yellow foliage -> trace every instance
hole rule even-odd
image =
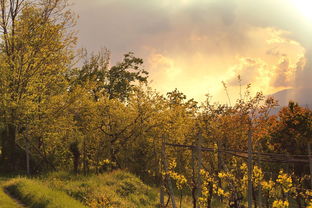
[[[288,208],[289,206],[289,202],[287,201],[279,200],[275,200],[272,205],[273,208]]]

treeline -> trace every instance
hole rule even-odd
[[[267,161],[254,162],[253,197],[257,207],[260,197],[266,206],[285,206],[292,201],[300,207],[306,207],[311,199],[311,179],[308,162],[308,147],[312,136],[312,111],[291,102],[276,114],[270,113],[278,104],[271,98],[267,99],[260,93],[252,97],[247,86],[245,94],[232,106],[211,103],[209,97],[201,104],[192,99],[187,99],[185,95],[177,89],[163,96],[148,87],[148,73],[143,67],[143,60],[129,53],[116,65],[111,66],[109,52],[105,50],[90,55],[75,52],[76,37],[72,27],[75,22],[75,16],[68,8],[67,2],[62,0],[0,0],[1,11],[0,80],[0,107],[1,151],[0,168],[4,173],[28,170],[32,173],[58,169],[72,170],[77,173],[99,173],[115,169],[126,169],[150,183],[160,185],[166,175],[173,179],[175,191],[180,190],[181,195],[192,192],[194,201],[210,208],[212,199],[221,200],[234,207],[246,200],[246,161],[243,157],[227,154],[224,150],[247,152],[248,134],[252,135],[252,151],[263,153],[276,153],[288,155],[290,159],[283,163],[275,163]],[[199,173],[195,174],[194,155],[191,151],[182,148],[166,147],[168,170],[164,171],[163,166],[162,143],[168,143],[198,146],[199,137],[201,147],[213,148],[216,152],[202,153]],[[199,189],[197,178],[201,178],[201,189]],[[77,62],[83,62],[82,67],[77,67]],[[164,188],[168,191],[167,184],[163,183]]]

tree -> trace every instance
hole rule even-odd
[[[271,122],[272,130],[270,133],[269,148],[272,151],[281,153],[285,153],[291,155],[308,155],[308,151],[307,149],[308,143],[310,143],[312,139],[312,112],[309,108],[300,107],[297,103],[293,102],[289,102],[288,106],[281,109],[277,116],[274,117]],[[302,177],[306,174],[309,175],[308,167],[302,164],[298,163],[294,163],[292,170],[297,177]]]
[[[118,63],[109,70],[108,75],[108,83],[105,87],[109,95],[110,99],[114,98],[118,98],[122,100],[126,100],[129,96],[129,95],[134,89],[134,84],[136,81],[146,83],[148,76],[148,72],[141,68],[142,64],[143,64],[143,60],[134,56],[134,54],[130,52],[130,53],[124,55],[124,58],[122,62]]]
[[[128,99],[130,95],[134,90],[139,83],[147,83],[148,76],[148,72],[142,68],[143,60],[134,56],[134,53],[130,52],[124,55],[124,57],[122,61],[111,67],[109,66],[110,62],[110,54],[108,50],[103,49],[96,54],[92,53],[90,57],[85,56],[85,60],[83,66],[79,69],[73,71],[72,76],[75,84],[84,85],[89,85],[90,91],[94,97],[95,100],[97,100],[102,96],[107,96],[111,99],[118,99],[124,101]]]
[[[89,57],[86,53],[84,56],[85,60],[81,68],[77,68],[71,71],[67,77],[71,84],[70,89],[71,92],[82,90],[81,100],[74,117],[77,127],[83,136],[83,142],[82,147],[84,172],[87,172],[90,167],[95,168],[97,173],[102,164],[102,161],[108,159],[113,163],[121,166],[117,159],[117,154],[121,151],[120,142],[124,145],[133,138],[137,137],[136,128],[139,122],[145,119],[131,104],[136,96],[141,90],[139,85],[147,83],[148,73],[142,68],[143,60],[135,57],[133,53],[125,54],[123,60],[110,68],[110,54],[108,50],[103,49],[97,53],[92,53]],[[106,152],[110,152],[108,156]]]
[[[64,0],[37,1],[25,0],[0,0],[1,13],[0,24],[2,31],[0,51],[0,66],[1,74],[0,78],[1,112],[1,122],[3,126],[2,135],[2,161],[4,165],[8,170],[12,170],[16,169],[16,140],[19,135],[29,127],[30,122],[39,121],[43,118],[46,110],[45,106],[55,97],[65,93],[67,89],[67,83],[64,75],[68,69],[72,61],[74,54],[73,47],[75,44],[76,39],[73,32],[69,31],[68,27],[73,25],[74,21],[74,16],[67,8],[67,2]]]
[[[295,102],[289,102],[288,107],[282,108],[278,115],[272,123],[274,127],[273,131],[271,133],[271,141],[274,146],[276,151],[282,152],[286,152],[290,154],[307,154],[307,144],[311,141],[312,129],[312,111],[307,108],[301,107]]]

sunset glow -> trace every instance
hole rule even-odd
[[[226,83],[233,99],[237,98],[239,90],[237,76],[241,75],[243,85],[251,83],[253,92],[260,91],[267,95],[295,87],[306,88],[310,86],[312,51],[311,44],[312,31],[310,27],[312,20],[312,1],[306,0],[269,0],[255,1],[237,0],[233,1],[221,0],[184,0],[170,1],[162,0],[140,1],[136,2],[125,0],[90,1],[78,0],[73,3],[80,16],[78,23],[80,39],[80,45],[91,51],[96,51],[103,47],[107,47],[112,53],[112,62],[118,61],[123,54],[131,50],[138,56],[144,59],[145,67],[150,73],[151,86],[164,94],[177,88],[184,92],[188,97],[203,100],[208,92],[217,100],[223,102],[227,100],[221,81]]]
[[[312,21],[312,1],[310,0],[291,0],[291,1],[294,5],[302,14],[304,16],[310,20]]]
[[[34,0],[0,0],[0,201],[0,207],[11,208],[42,206],[52,208],[98,208],[107,207],[130,208],[166,208],[230,207],[234,208],[271,207],[280,208],[303,207],[312,208],[312,0]]]

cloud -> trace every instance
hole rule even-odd
[[[255,87],[263,90],[267,93],[291,86],[299,85],[303,87],[311,82],[312,52],[311,48],[312,24],[305,20],[292,6],[288,1],[280,0],[264,0],[260,1],[240,0],[148,0],[140,0],[136,1],[126,0],[75,0],[75,8],[80,16],[78,27],[80,31],[80,45],[86,47],[90,50],[97,50],[104,46],[112,51],[113,61],[119,60],[121,55],[129,51],[133,51],[145,60],[146,67],[150,72],[153,86],[163,92],[169,91],[177,87],[191,97],[203,98],[205,93],[211,92],[222,99],[222,80],[228,81],[234,88],[236,76],[239,72],[246,83],[252,82]],[[306,64],[304,69],[302,64],[296,65],[301,56],[305,56]]]
[[[272,82],[272,85],[275,87],[288,87],[293,83],[291,82],[294,77],[293,75],[293,71],[290,67],[289,65],[289,61],[285,55],[281,60],[279,64],[275,67],[275,76]]]
[[[295,84],[297,88],[311,88],[312,76],[312,47],[310,50],[310,48],[306,51],[305,56],[305,57],[298,62],[295,77]],[[306,96],[310,96],[311,98],[311,93],[310,93]]]
[[[231,69],[235,75],[230,78],[227,82],[229,86],[237,87],[238,86],[243,85],[247,85],[252,83],[255,84],[266,84],[266,78],[271,76],[270,75],[266,74],[270,72],[267,67],[268,67],[264,61],[260,59],[258,59],[247,57],[243,57],[239,59],[239,63],[231,68]],[[238,80],[238,76],[240,76],[241,81]]]

